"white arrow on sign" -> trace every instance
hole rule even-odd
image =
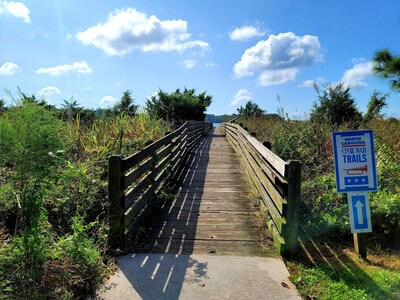
[[[362,208],[365,206],[358,200],[355,205],[355,206],[357,210],[358,223],[361,225],[363,225],[363,217]]]

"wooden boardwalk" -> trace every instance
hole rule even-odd
[[[190,154],[186,168],[178,178],[172,193],[174,197],[165,202],[159,209],[155,223],[148,230],[140,251],[147,253],[198,254],[206,254],[258,256],[270,256],[271,250],[264,250],[260,243],[260,237],[252,215],[256,209],[253,202],[250,198],[250,190],[243,173],[240,162],[232,148],[225,138],[217,128],[204,139]]]

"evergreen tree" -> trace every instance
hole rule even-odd
[[[260,117],[266,114],[266,111],[261,109],[258,105],[258,104],[251,102],[253,101],[248,101],[245,106],[246,107],[241,107],[237,109],[239,115],[245,117],[245,118],[253,116],[258,117]]]
[[[124,113],[129,116],[133,116],[137,113],[138,106],[134,104],[134,100],[131,95],[133,91],[127,90],[123,93],[121,100],[114,105],[113,110],[113,114],[118,115]]]
[[[361,114],[356,107],[355,101],[350,94],[350,88],[341,83],[334,85],[326,84],[321,92],[318,86],[314,84],[314,88],[318,95],[318,102],[315,103],[311,112],[310,119],[313,122],[330,124],[334,126],[337,126],[343,123],[352,122],[355,127],[357,127],[362,118]]]
[[[387,105],[386,100],[388,94],[382,95],[380,91],[374,90],[369,101],[367,111],[364,116],[364,121],[368,121],[375,117],[375,118],[380,116],[380,113],[383,107]]]
[[[392,89],[398,92],[400,91],[400,55],[393,55],[389,49],[386,48],[376,52],[372,60],[374,65],[373,68],[375,74],[380,77],[384,79],[389,79],[390,84]]]

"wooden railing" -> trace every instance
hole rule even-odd
[[[243,162],[249,182],[252,188],[261,198],[260,205],[266,209],[267,217],[267,226],[274,240],[276,246],[282,256],[290,256],[294,254],[296,250],[298,241],[298,231],[301,177],[301,166],[299,162],[294,160],[285,161],[271,151],[271,147],[270,143],[261,143],[255,138],[254,134],[250,134],[238,124],[232,123],[221,123],[222,130]]]
[[[125,246],[126,237],[139,229],[145,217],[151,210],[161,190],[168,182],[182,168],[185,161],[186,155],[201,139],[203,135],[211,129],[212,124],[203,122],[193,121],[188,121],[180,127],[180,128],[147,146],[143,150],[125,158],[119,155],[112,155],[109,160],[108,189],[110,205],[109,213],[110,225],[110,242],[114,248]]]

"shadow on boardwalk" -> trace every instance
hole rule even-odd
[[[209,152],[212,139],[215,135],[212,133],[207,135],[199,145],[191,151],[188,157],[186,166],[176,178],[176,182],[172,185],[171,196],[156,209],[156,220],[148,229],[142,245],[137,248],[137,252],[145,253],[147,254],[135,254],[121,257],[117,259],[120,270],[133,288],[130,292],[137,295],[138,299],[177,299],[180,294],[183,282],[188,269],[192,270],[191,280],[193,284],[200,282],[202,278],[207,277],[207,263],[201,263],[187,254],[193,253],[198,217],[200,213],[200,205],[203,193],[206,173],[209,160]]]
[[[220,297],[230,295],[234,298],[232,283],[237,284],[246,279],[234,277],[243,269],[250,273],[259,267],[261,272],[266,272],[265,261],[249,262],[253,256],[271,256],[271,251],[265,251],[260,244],[256,226],[252,220],[253,206],[249,200],[249,188],[235,152],[217,128],[205,137],[199,145],[189,153],[185,169],[176,176],[176,181],[171,188],[171,197],[160,204],[155,213],[155,222],[149,226],[144,240],[140,246],[135,248],[136,253],[118,258],[120,269],[118,274],[126,291],[126,295],[118,288],[119,294],[113,297],[123,299],[176,299],[184,294],[194,298],[192,290],[204,293],[206,289],[201,289],[207,280],[208,292],[212,297],[221,287],[227,289]],[[210,272],[214,272],[214,280],[208,280]],[[253,279],[244,285],[250,286],[257,281]],[[282,269],[287,273],[284,263],[280,261]],[[213,281],[221,276],[223,281]],[[260,279],[268,277],[263,273]],[[229,272],[236,267],[237,271]],[[214,255],[230,255],[223,257]],[[211,271],[209,263],[214,267]],[[191,294],[185,294],[189,289]],[[277,263],[274,258],[272,263]]]

